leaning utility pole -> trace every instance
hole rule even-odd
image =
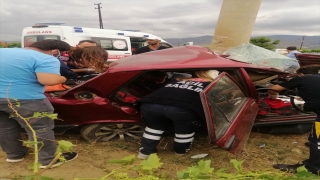
[[[223,2],[217,24],[215,30],[211,45],[211,49],[220,54],[232,47],[240,45],[244,43],[249,43],[251,35],[260,6],[262,0],[223,0]]]
[[[301,44],[299,49],[301,50],[302,49],[305,37],[306,36],[303,36]]]
[[[103,29],[103,25],[101,13],[100,9],[103,7],[100,7],[100,4],[102,3],[97,3],[96,5],[95,3],[93,4],[98,6],[99,7],[94,9],[98,9],[99,17],[100,30],[101,29]]]

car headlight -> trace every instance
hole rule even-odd
[[[80,100],[87,101],[95,99],[93,98],[96,97],[96,94],[93,93],[88,91],[81,91],[79,92],[78,92],[74,94],[75,98]]]

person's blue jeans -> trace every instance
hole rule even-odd
[[[195,133],[196,125],[195,125],[199,118],[197,114],[191,110],[179,107],[157,104],[143,103],[141,107],[141,111],[142,117],[146,125],[146,128],[142,138],[141,146],[140,152],[146,155],[157,152],[157,146],[159,143],[162,135],[165,130],[167,125],[166,121],[173,121],[175,135],[173,148],[176,153],[183,154],[187,152],[190,148]]]
[[[21,130],[21,126],[27,132],[29,141],[34,141],[33,136],[31,130],[27,126],[24,120],[23,120],[16,115],[12,109],[8,107],[8,100],[0,97],[0,145],[3,151],[7,153],[7,158],[12,159],[16,159],[25,155],[28,151],[27,147],[22,145]],[[47,117],[43,117],[39,118],[34,118],[29,120],[30,124],[35,131],[39,142],[38,147],[40,148],[39,153],[39,162],[43,165],[48,165],[53,159],[55,155],[56,149],[57,149],[53,130],[54,126],[54,121]],[[47,112],[48,114],[52,114],[54,110],[48,99],[40,99],[36,100],[10,100],[13,105],[14,109],[16,109],[19,115],[25,118],[32,117],[35,112]]]

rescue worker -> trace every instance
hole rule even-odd
[[[279,92],[284,90],[289,89],[297,88],[299,96],[305,101],[304,108],[305,111],[312,111],[318,115],[314,123],[311,131],[308,138],[310,145],[310,152],[309,159],[304,160],[300,163],[292,165],[284,164],[276,164],[272,167],[279,169],[283,171],[287,171],[296,173],[298,167],[303,166],[310,172],[319,175],[320,167],[320,97],[320,83],[314,83],[316,82],[320,82],[320,75],[318,74],[320,67],[319,65],[310,65],[302,67],[297,71],[298,77],[295,77],[286,82],[276,85],[271,86],[268,92],[271,98],[277,98]]]
[[[159,89],[139,100],[142,117],[145,122],[146,126],[142,139],[140,151],[137,158],[142,159],[147,159],[150,154],[158,152],[156,148],[165,130],[167,122],[173,121],[175,135],[173,148],[176,154],[183,155],[188,152],[193,139],[198,121],[205,118],[199,93],[217,77],[219,72],[214,70],[210,70],[206,71],[195,71],[196,78],[181,78],[173,79],[166,83]]]

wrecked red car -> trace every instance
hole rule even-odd
[[[65,91],[45,93],[62,121],[56,121],[56,127],[69,127],[76,126],[80,128],[81,135],[87,140],[106,141],[116,138],[140,138],[143,132],[143,124],[140,113],[135,107],[135,103],[138,99],[160,87],[154,80],[153,72],[162,71],[172,76],[190,74],[194,71],[214,69],[220,72],[219,76],[200,94],[203,104],[206,120],[204,124],[207,130],[210,143],[214,143],[223,148],[232,151],[243,146],[247,140],[252,128],[260,132],[273,133],[304,133],[309,131],[312,123],[316,116],[293,108],[289,101],[289,95],[283,94],[280,105],[272,101],[276,108],[277,104],[281,108],[275,109],[265,101],[267,88],[274,83],[279,83],[281,79],[285,78],[288,74],[276,69],[239,62],[222,57],[205,48],[194,46],[184,46],[136,55],[113,62],[107,72],[101,74],[85,82]],[[293,102],[299,102],[295,106],[300,106],[302,101],[293,98]]]
[[[296,58],[298,61],[300,65],[300,66],[313,65],[317,64],[318,66],[320,63],[320,54],[314,54],[298,53],[300,54],[295,54]]]

